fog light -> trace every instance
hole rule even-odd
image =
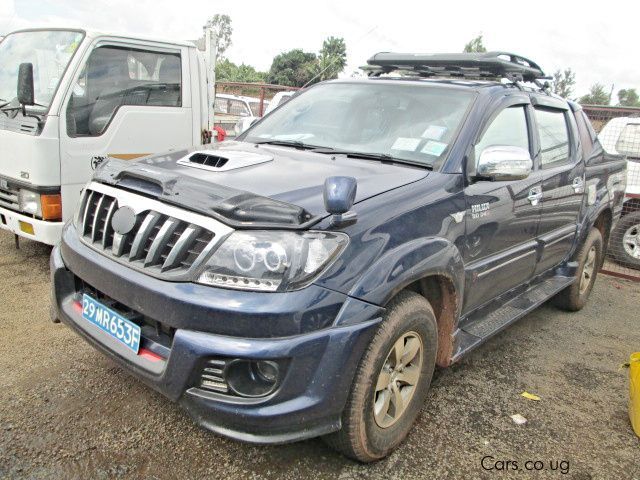
[[[230,389],[238,395],[246,397],[260,397],[268,395],[276,389],[279,383],[280,377],[280,367],[276,361],[267,360],[265,361],[255,361],[238,359],[230,362],[227,367],[225,373],[227,383]]]
[[[35,235],[33,225],[29,223],[21,221],[19,221],[20,230],[23,232],[31,235]]]

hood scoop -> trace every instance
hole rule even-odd
[[[195,151],[190,153],[177,161],[177,164],[194,168],[217,172],[223,172],[256,165],[268,162],[273,160],[272,156],[268,155],[236,150],[228,150],[213,150]]]

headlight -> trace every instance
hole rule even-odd
[[[19,207],[21,211],[30,214],[41,217],[41,211],[40,194],[38,193],[23,189],[20,189],[18,197],[19,199]]]
[[[299,289],[308,285],[336,258],[348,242],[348,237],[341,233],[313,232],[241,231],[236,231],[227,238],[210,259],[197,281],[198,283],[236,289],[260,291],[286,291]]]

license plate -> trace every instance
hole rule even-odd
[[[141,331],[140,327],[94,299],[90,296],[84,293],[82,305],[82,317],[86,320],[95,325],[129,348],[137,354],[140,346]]]

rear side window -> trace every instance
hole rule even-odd
[[[541,147],[541,164],[543,168],[556,166],[568,163],[570,149],[568,127],[564,112],[559,110],[549,110],[536,108],[535,112]]]
[[[504,109],[493,120],[475,147],[475,157],[477,161],[485,148],[492,146],[513,146],[522,148],[529,151],[529,140],[527,122],[524,106],[516,106]]]
[[[104,132],[119,108],[126,105],[181,107],[181,58],[179,53],[157,52],[109,46],[103,46],[92,51],[80,76],[75,85],[67,109],[67,131],[70,136],[99,136]]]

